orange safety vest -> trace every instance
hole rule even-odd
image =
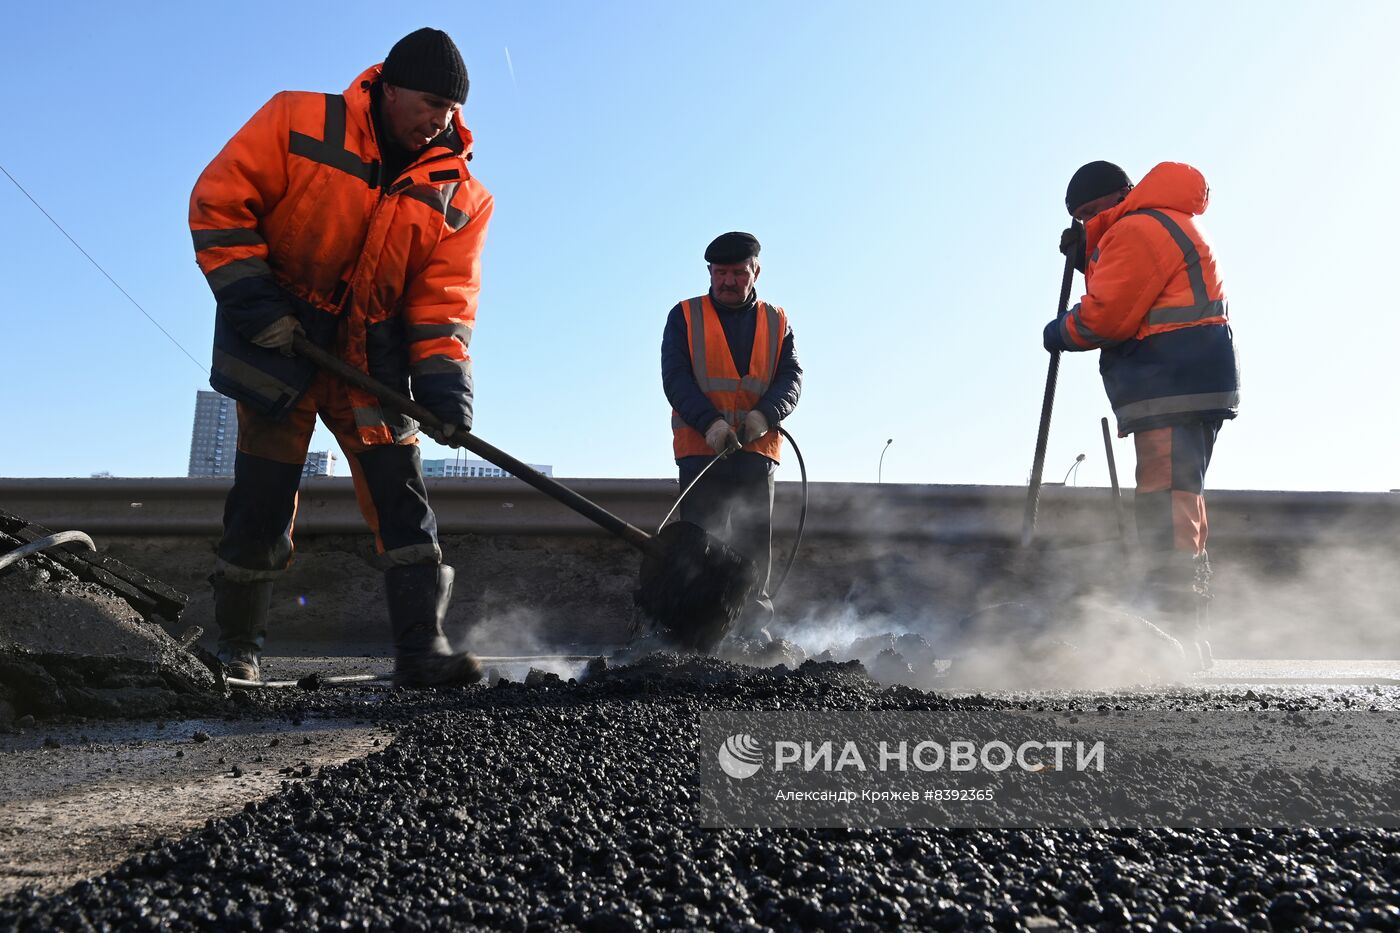
[[[747,375],[740,377],[723,328],[711,299],[706,295],[683,302],[693,372],[698,386],[734,430],[741,435],[744,419],[766,392],[775,374],[783,340],[787,332],[787,319],[783,309],[759,300],[756,305],[757,320]],[[704,435],[689,425],[673,409],[672,418],[674,455],[677,459],[689,456],[713,456],[714,452],[705,441]],[[780,461],[782,440],[775,424],[768,432],[745,445],[744,450],[762,455],[776,462]]]

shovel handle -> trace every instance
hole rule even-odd
[[[1044,465],[1048,443],[1048,437],[1061,353],[1051,350],[1030,482],[1024,514],[1021,547],[1028,547],[1034,535],[1037,518]],[[1058,317],[1066,313],[1075,270],[1073,249],[1066,256],[1059,299]]]
[[[558,482],[467,431],[458,430],[448,439],[451,446],[464,448],[515,476],[645,553],[655,552],[651,536]],[[426,408],[406,395],[389,387],[300,335],[294,335],[292,344],[294,351],[347,382],[375,396],[379,401],[439,433],[446,427],[443,421]]]

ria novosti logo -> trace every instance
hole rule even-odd
[[[719,748],[717,755],[720,766],[726,775],[732,778],[741,780],[751,777],[759,771],[762,765],[762,755],[759,743],[748,734],[736,734],[730,736]]]
[[[868,772],[972,772],[999,773],[1013,768],[1030,774],[1046,771],[1106,771],[1106,746],[1104,741],[1062,740],[1022,742],[1015,746],[1000,740],[981,742],[959,739],[946,743],[926,739],[911,746],[908,740],[877,742],[872,749],[854,740],[821,742],[781,740],[773,742],[772,770],[776,773],[790,772],[813,773]],[[749,733],[733,733],[719,746],[717,757],[722,770],[731,778],[742,780],[751,777],[763,768],[766,756],[762,747]]]

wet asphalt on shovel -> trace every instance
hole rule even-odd
[[[650,535],[473,434],[466,432],[453,435],[450,445],[463,448],[506,471],[633,546],[643,554],[638,588],[633,595],[636,605],[657,624],[669,641],[683,648],[709,652],[730,632],[758,584],[758,573],[754,564],[694,523],[679,521],[669,524],[656,535]],[[347,382],[375,396],[383,403],[433,430],[441,432],[444,423],[416,401],[384,385],[298,334],[293,340],[293,351]]]

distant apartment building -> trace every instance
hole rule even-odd
[[[303,469],[302,477],[327,476],[334,476],[337,459],[337,455],[333,452],[325,451],[310,451],[307,456]]]
[[[453,459],[423,460],[424,477],[461,478],[490,477],[501,477],[510,476],[508,472],[486,461],[464,458],[459,460]],[[553,476],[552,465],[527,464],[532,468],[547,476]]]
[[[237,422],[236,402],[214,391],[197,391],[188,473],[188,477],[232,477],[236,452]]]
[[[236,404],[233,400],[213,391],[198,391],[193,425],[188,472],[188,477],[233,477],[238,427]],[[336,453],[325,451],[313,451],[308,453],[302,476],[333,476],[337,459]]]

